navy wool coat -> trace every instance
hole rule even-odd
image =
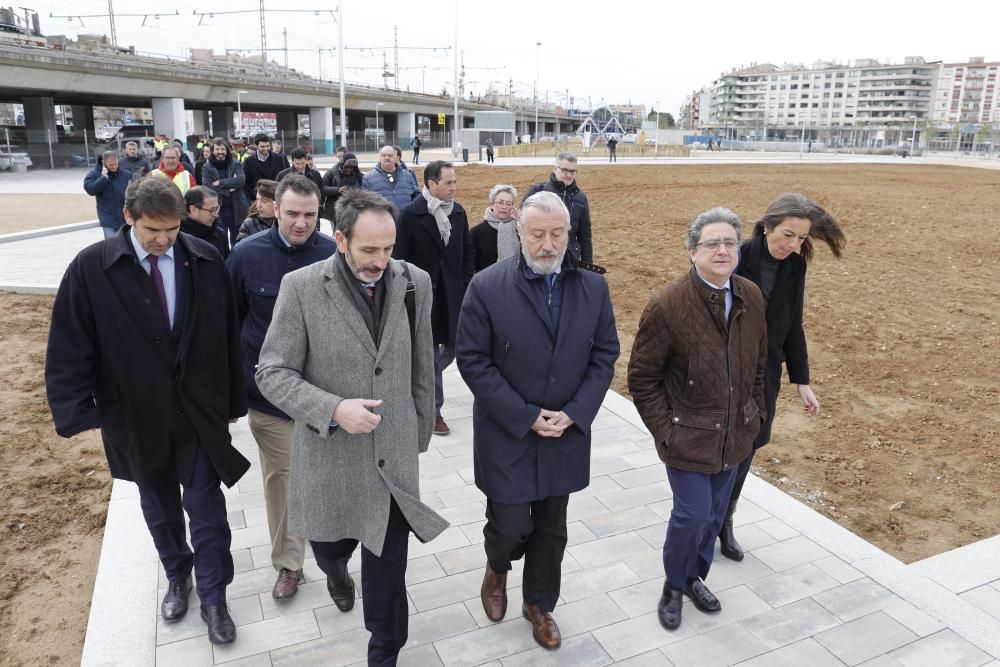
[[[557,329],[550,324],[546,280],[525,269],[521,255],[498,263],[478,273],[469,286],[462,309],[457,338],[457,362],[461,374],[474,395],[474,465],[476,484],[492,501],[508,504],[523,503],[582,490],[589,484],[591,428],[612,379],[619,345],[608,287],[603,276],[577,269],[568,252],[557,281],[561,281],[561,313]],[[576,422],[558,438],[542,438],[530,429],[542,408],[564,412]]]
[[[208,243],[180,232],[177,240],[187,265],[177,267],[184,272],[178,283],[179,330],[174,336],[163,321],[153,282],[136,259],[125,225],[115,236],[84,249],[68,266],[54,301],[45,372],[47,395],[57,433],[66,438],[89,429],[100,428],[112,477],[130,481],[147,480],[171,466],[170,425],[177,409],[186,414],[220,479],[229,487],[236,483],[251,464],[232,446],[227,421],[247,414],[237,315],[228,273],[217,251]]]
[[[433,341],[435,345],[454,345],[459,317],[466,290],[475,272],[475,250],[470,233],[467,215],[462,205],[455,201],[450,219],[451,231],[448,246],[444,245],[434,217],[427,209],[427,200],[422,196],[417,196],[413,201],[402,209],[399,219],[393,257],[407,261],[426,271],[430,275],[434,299],[432,317]]]

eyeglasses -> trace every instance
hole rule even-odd
[[[221,207],[218,206],[210,208],[206,208],[196,205],[194,206],[200,210],[206,211],[213,215],[219,212]]]
[[[577,169],[570,169],[559,166],[558,169],[564,173],[570,175],[574,175],[577,173]]]
[[[497,206],[505,208],[514,206],[514,201],[497,200],[492,201],[493,206]]]
[[[698,243],[697,242],[696,247],[703,247],[711,251],[716,251],[723,246],[728,250],[733,250],[738,247],[739,243],[736,239],[730,239],[715,239]]]

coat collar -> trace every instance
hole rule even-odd
[[[384,306],[386,327],[382,335],[381,343],[377,348],[365,322],[350,296],[345,293],[343,285],[338,278],[339,264],[345,261],[341,252],[337,249],[331,257],[323,262],[321,273],[324,279],[324,288],[343,320],[354,330],[356,338],[371,356],[376,360],[380,359],[391,344],[393,335],[397,328],[387,325],[400,316],[404,303],[406,280],[402,273],[402,263],[395,260],[391,261],[383,276],[386,288],[386,297]]]
[[[135,254],[129,237],[131,226],[127,224],[121,226],[116,234],[104,242],[102,265],[104,269],[108,269],[123,257],[129,257],[135,260]],[[202,251],[197,245],[191,243],[187,235],[182,232],[178,234],[176,243],[182,244],[183,249],[189,257],[201,260],[215,261],[212,255]]]

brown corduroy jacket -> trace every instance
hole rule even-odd
[[[737,466],[749,453],[766,414],[763,390],[763,376],[767,352],[766,327],[761,293],[755,284],[734,274],[731,278],[733,302],[728,324],[725,320],[725,296],[707,286],[694,270],[659,292],[647,305],[641,317],[628,368],[628,387],[642,420],[653,435],[660,459],[670,466],[689,471],[711,474]]]

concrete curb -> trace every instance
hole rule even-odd
[[[57,293],[58,287],[56,286],[33,284],[6,284],[0,283],[0,292],[6,292],[24,294],[32,294],[53,295]]]
[[[77,231],[99,226],[99,221],[95,220],[88,221],[44,228],[0,235],[0,243],[7,243]]]

